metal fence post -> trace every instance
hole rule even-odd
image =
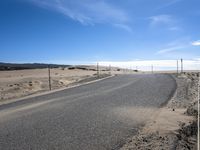
[[[99,79],[99,63],[97,63],[97,75]]]
[[[48,74],[49,86],[49,90],[51,90],[51,78],[50,65],[48,65]]]
[[[181,57],[181,73],[183,73],[183,59]]]
[[[177,59],[177,77],[179,73],[179,63]]]
[[[109,73],[111,76],[111,65],[109,65]]]
[[[154,71],[153,69],[154,69],[152,64],[151,69],[153,75]]]

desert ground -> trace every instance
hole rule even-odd
[[[48,70],[47,68],[45,69],[32,69],[22,70],[4,71],[0,71],[0,101],[10,100],[12,99],[19,98],[32,94],[44,92],[49,90],[49,85]],[[97,76],[96,66],[89,66],[81,69],[73,68],[72,66],[72,69],[66,68],[54,68],[50,69],[52,90],[63,88],[69,86],[73,84],[81,81],[85,79],[91,78]],[[100,75],[107,74],[109,76],[110,72],[108,67],[100,67],[99,69]],[[114,74],[127,73],[124,71],[118,71],[116,70],[118,69],[113,67],[111,71],[113,75]]]
[[[10,99],[17,98],[31,94],[35,93],[49,90],[48,77],[48,70],[46,69],[29,69],[31,70],[26,70],[6,71],[1,71],[0,74],[0,92],[1,90],[0,99],[2,100],[6,100]],[[94,75],[96,73],[93,71],[72,70],[64,69],[65,70],[59,69],[51,69],[51,73],[52,89],[60,88],[68,85],[69,84]]]

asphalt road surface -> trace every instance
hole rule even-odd
[[[61,91],[16,102],[0,106],[0,149],[3,150],[55,150],[91,150],[118,149],[124,142],[127,138],[135,134],[138,128],[142,127],[149,119],[149,118],[158,113],[158,108],[167,102],[172,95],[176,87],[176,84],[173,78],[169,75],[156,74],[152,75],[121,75],[86,85]]]

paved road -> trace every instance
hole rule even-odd
[[[52,150],[56,149],[63,150],[92,150],[117,149],[126,139],[128,137],[135,134],[137,129],[146,123],[150,117],[158,113],[158,108],[168,100],[175,89],[176,85],[172,77],[168,75],[160,75],[120,75],[91,84],[49,94],[20,101],[10,104],[0,106],[0,150],[27,150],[31,149],[36,150]]]

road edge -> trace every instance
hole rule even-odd
[[[143,149],[175,149],[179,150],[183,149],[184,146],[188,147],[192,149],[194,148],[195,149],[197,143],[195,137],[194,137],[197,130],[197,123],[194,121],[198,119],[194,115],[196,114],[188,113],[188,108],[193,105],[190,104],[192,103],[188,103],[186,108],[182,106],[176,105],[180,107],[173,107],[169,104],[175,99],[176,100],[179,96],[179,94],[175,93],[181,88],[180,84],[177,80],[175,75],[170,75],[176,82],[177,87],[174,93],[171,98],[167,101],[166,101],[165,105],[160,108],[159,109],[159,114],[154,117],[141,128],[136,135],[127,139],[125,144],[120,147],[119,150],[123,150],[138,149],[138,148]],[[174,119],[166,119],[169,125],[162,127],[160,126],[163,124],[163,120],[159,120],[159,118],[167,118],[174,118],[168,116],[169,114],[177,117]],[[171,128],[171,131],[170,128],[171,124],[176,126],[178,128]],[[188,101],[190,101],[194,104],[195,104],[194,100],[193,103],[190,98]],[[195,84],[194,86],[189,88],[196,88]],[[186,80],[187,78],[188,80],[188,74],[187,76]],[[190,82],[196,82],[194,81],[196,80],[192,81]],[[163,114],[167,113],[168,114],[164,115]],[[179,76],[183,75],[185,74],[182,74]],[[155,130],[150,130],[153,129]]]
[[[167,107],[165,106],[170,102],[168,101],[172,100],[175,95],[177,91],[178,85],[176,80],[173,74],[166,74],[174,81],[175,85],[173,90],[169,96],[167,100],[160,105],[160,109],[161,108]]]

